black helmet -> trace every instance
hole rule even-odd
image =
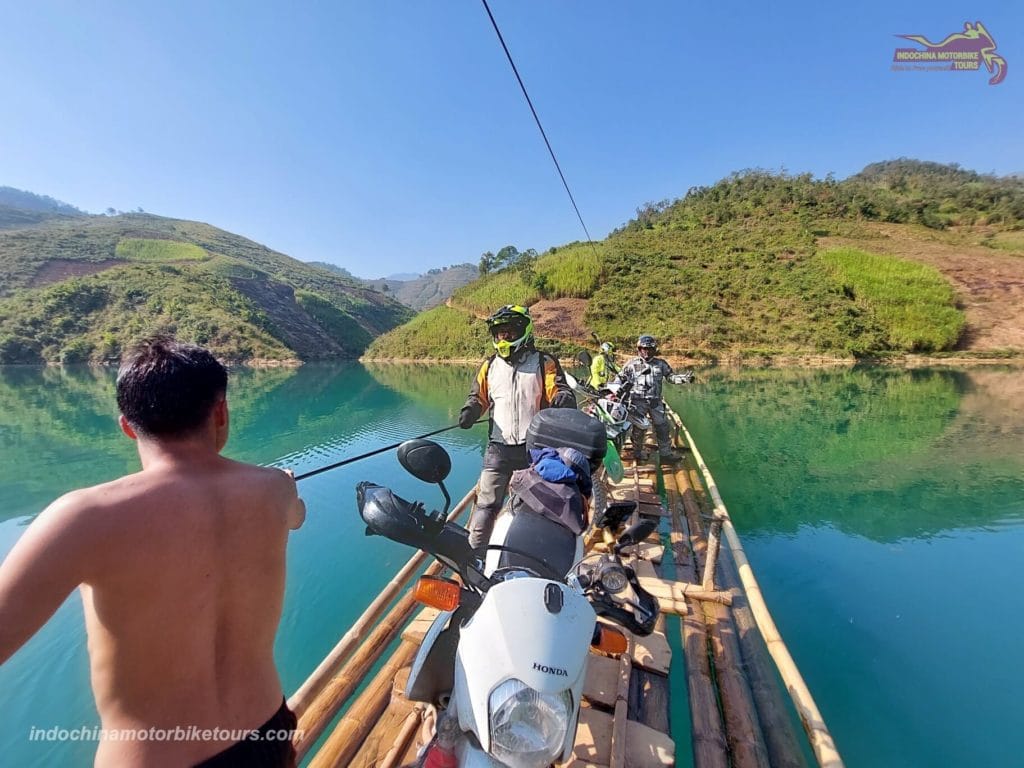
[[[644,334],[639,336],[636,346],[638,350],[647,349],[651,351],[652,353],[657,351],[657,341],[652,335]]]
[[[498,354],[503,358],[508,359],[530,344],[533,339],[533,327],[528,308],[518,305],[506,305],[490,316],[486,321],[492,336],[492,343]],[[496,340],[497,329],[508,326],[513,329],[514,336],[513,340]]]

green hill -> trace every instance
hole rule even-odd
[[[4,187],[0,196],[0,363],[35,363],[47,361],[115,362],[123,347],[143,335],[160,331],[209,346],[227,360],[304,360],[358,356],[376,336],[410,319],[412,312],[394,300],[346,278],[289,257],[251,241],[206,224],[139,213],[104,216],[86,215],[62,204],[32,206]],[[30,202],[50,199],[23,193]]]
[[[597,244],[572,243],[517,262],[455,291],[447,308],[438,308],[375,340],[365,355],[370,358],[462,358],[473,345],[482,354],[480,322],[453,322],[452,312],[467,319],[483,317],[499,305],[512,302],[533,305],[538,335],[546,346],[566,354],[581,346],[593,346],[591,332],[628,348],[639,332],[653,333],[669,355],[702,359],[817,355],[841,357],[948,351],[964,345],[969,320],[962,308],[961,286],[926,260],[894,256],[884,226],[896,227],[902,237],[947,249],[954,264],[969,268],[970,258],[957,250],[977,246],[1024,252],[1006,233],[1024,228],[1024,180],[982,175],[956,167],[903,159],[869,166],[848,180],[756,171],[739,172],[709,187],[692,188],[681,200],[644,204],[632,220]],[[1010,259],[1009,273],[1024,274],[1024,262]],[[826,239],[842,239],[842,248],[825,247]]]

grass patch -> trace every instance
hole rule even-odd
[[[1015,255],[1024,255],[1024,232],[1014,231],[1016,232],[1002,232],[990,235],[982,239],[981,244],[991,248],[1009,252]]]
[[[609,249],[602,243],[575,243],[570,245],[552,249],[538,260],[535,269],[536,278],[534,283],[546,298],[589,298],[596,289],[603,274],[604,255]]]
[[[882,326],[890,349],[916,352],[927,352],[951,349],[959,339],[965,324],[964,314],[956,308],[954,290],[938,271],[930,266],[888,256],[882,256],[851,248],[824,251],[819,257],[843,287],[844,292],[865,309]]]
[[[366,351],[365,356],[371,359],[401,358],[406,359],[482,359],[492,352],[489,335],[485,323],[468,313],[444,306],[439,306],[418,315],[409,322],[376,339]]]
[[[209,254],[202,248],[194,244],[176,241],[138,238],[124,238],[118,242],[115,250],[117,257],[133,261],[152,263],[182,261],[202,261],[209,258]]]
[[[704,358],[738,354],[746,348],[766,355],[815,354],[861,354],[884,345],[880,327],[864,311],[843,295],[823,265],[815,257],[815,239],[797,211],[781,212],[766,217],[729,219],[719,210],[721,221],[711,227],[695,224],[699,211],[679,209],[644,227],[630,227],[610,236],[607,274],[589,302],[585,322],[602,338],[629,347],[641,332],[656,336],[665,352]]]
[[[541,298],[541,292],[534,285],[527,283],[522,272],[514,269],[508,269],[486,276],[454,292],[451,301],[481,316],[489,315],[502,306],[509,304],[531,305]]]

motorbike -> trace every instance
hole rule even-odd
[[[407,502],[385,487],[364,480],[357,487],[357,502],[369,535],[379,535],[426,551],[456,573],[459,581],[423,576],[417,586],[417,598],[441,610],[426,633],[413,663],[405,692],[409,700],[429,703],[438,709],[436,735],[423,754],[424,765],[495,766],[538,768],[569,758],[573,750],[588,657],[592,646],[608,652],[625,652],[627,639],[609,621],[640,635],[651,634],[659,612],[657,600],[641,588],[633,569],[623,562],[621,552],[645,539],[659,523],[649,518],[627,528],[623,523],[635,508],[634,502],[617,502],[594,516],[609,546],[607,552],[582,556],[582,530],[557,515],[536,511],[513,495],[498,518],[485,553],[471,549],[466,528],[445,519],[451,500],[444,483],[452,464],[444,448],[428,440],[412,440],[399,447],[398,461],[414,477],[439,486],[446,502],[442,511],[427,513],[422,502]],[[576,448],[593,466],[601,460],[606,439],[600,422],[574,409],[545,409],[531,423],[526,445],[531,448]]]
[[[617,452],[621,452],[626,437],[634,426],[641,431],[647,430],[651,425],[650,419],[632,403],[630,382],[619,386],[610,381],[603,387],[595,389],[587,383],[581,382],[570,374],[566,374],[567,381],[582,401],[581,410],[597,418],[605,424],[608,437]],[[691,369],[681,372],[672,374],[666,379],[674,384],[681,385],[693,383],[694,373]],[[590,353],[584,350],[577,354],[577,361],[588,370],[592,359]],[[651,369],[645,368],[640,375],[648,373]]]
[[[617,452],[621,451],[626,437],[634,426],[644,431],[651,426],[649,418],[640,413],[631,401],[629,384],[618,388],[608,387],[596,390],[567,373],[566,377],[570,387],[576,392],[582,402],[580,410],[599,420],[605,427],[608,440],[612,442]],[[615,395],[614,399],[608,395]]]

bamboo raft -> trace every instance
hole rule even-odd
[[[794,710],[818,766],[840,768],[843,764],[822,717],[773,622],[714,481],[690,435],[674,412],[675,444],[690,447],[683,460],[662,466],[630,461],[622,482],[596,482],[593,503],[596,509],[608,499],[636,501],[636,515],[660,518],[661,527],[629,558],[642,586],[658,599],[662,611],[654,634],[640,638],[619,627],[629,640],[628,650],[617,657],[591,650],[573,758],[565,767],[652,768],[676,765],[676,745],[671,736],[669,676],[685,676],[689,708],[689,738],[695,768],[803,768],[808,764],[793,714]],[[434,709],[404,697],[410,665],[437,610],[417,605],[408,587],[422,571],[435,576],[445,569],[434,561],[423,571],[428,555],[416,552],[288,702],[299,718],[295,750],[313,768],[390,768],[415,764],[419,750],[433,737]],[[475,487],[454,508],[448,518],[454,521],[473,504]],[[678,637],[684,658],[673,663],[670,633]],[[587,550],[600,550],[604,542],[592,532],[586,539]],[[666,502],[658,492],[660,474]]]

